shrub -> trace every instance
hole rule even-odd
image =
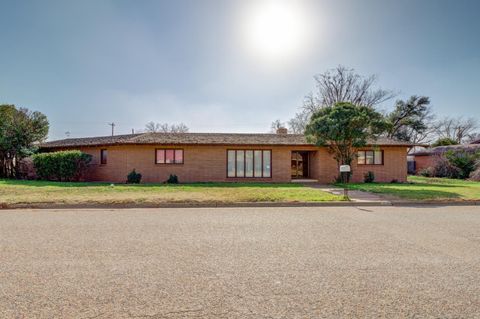
[[[446,152],[445,156],[449,163],[456,168],[457,168],[458,172],[456,178],[465,179],[469,177],[471,173],[475,170],[477,161],[480,157],[480,152],[474,152],[466,150],[458,150],[454,151],[452,150],[447,152]]]
[[[77,181],[81,179],[85,173],[91,160],[92,156],[77,150],[72,151],[62,151],[47,153],[40,153],[32,156],[37,177],[42,180],[63,181]]]
[[[449,160],[447,158],[442,156],[438,158],[434,167],[432,171],[432,173],[431,177],[436,177],[455,178],[459,178],[460,174],[460,170],[455,166],[451,164]]]
[[[477,169],[470,174],[469,179],[473,181],[479,181],[480,183],[480,165]]]
[[[476,168],[473,172],[470,173],[469,179],[475,181],[480,181],[480,159],[478,160],[477,160],[475,164]]]
[[[173,174],[170,174],[170,175],[166,182],[168,184],[177,184],[179,183],[177,175]]]
[[[373,183],[375,179],[375,176],[373,172],[372,171],[368,171],[368,172],[364,174],[364,182],[367,183]]]
[[[134,168],[127,176],[127,184],[139,184],[141,180],[142,176],[142,174],[136,172]]]
[[[434,168],[430,167],[428,168],[426,168],[419,171],[418,174],[424,177],[433,177],[434,175]]]

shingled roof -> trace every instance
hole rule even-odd
[[[417,156],[421,156],[440,155],[446,153],[447,151],[454,150],[463,150],[471,152],[474,152],[480,150],[480,144],[461,144],[459,145],[437,146],[438,147],[429,148],[412,153],[411,155]]]
[[[229,145],[267,145],[278,146],[295,145],[299,146],[304,145],[314,145],[306,141],[305,135],[297,134],[262,134],[258,133],[252,134],[228,133],[142,133],[140,134],[134,134],[96,137],[76,138],[71,138],[47,142],[40,145],[42,149],[79,147],[85,146],[128,145]],[[413,146],[409,143],[383,138],[368,143],[372,145],[397,146]]]

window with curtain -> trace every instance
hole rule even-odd
[[[384,155],[383,150],[363,150],[357,152],[357,164],[360,165],[383,165],[384,159]]]
[[[227,177],[246,178],[271,178],[271,150],[227,150]]]
[[[156,149],[155,152],[155,163],[158,164],[183,164],[184,162],[184,153],[183,149]]]

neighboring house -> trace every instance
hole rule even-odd
[[[227,181],[284,182],[306,179],[316,180],[323,183],[333,182],[338,174],[337,163],[325,147],[319,147],[306,141],[303,135],[286,134],[285,129],[276,134],[234,134],[212,133],[146,133],[103,137],[73,138],[48,142],[41,145],[41,151],[49,151],[78,149],[93,156],[92,166],[85,179],[92,181],[125,182],[127,174],[133,169],[142,174],[142,182],[163,182],[172,174],[176,174],[181,182],[223,182]],[[382,138],[371,143],[360,151],[352,169],[354,182],[361,182],[366,172],[373,171],[378,182],[400,181],[404,183],[407,179],[407,151],[411,144]]]
[[[418,151],[411,154],[413,156],[415,163],[415,169],[417,173],[423,170],[431,167],[435,167],[437,162],[447,151],[454,150],[468,150],[472,151],[479,150],[480,152],[480,141],[476,141],[469,144],[454,145],[444,146],[439,146]]]

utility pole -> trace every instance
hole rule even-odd
[[[111,131],[112,129],[112,133],[111,133],[113,137],[114,135],[114,130],[115,124],[113,121],[112,123],[108,123],[108,126],[109,124],[112,128]]]

